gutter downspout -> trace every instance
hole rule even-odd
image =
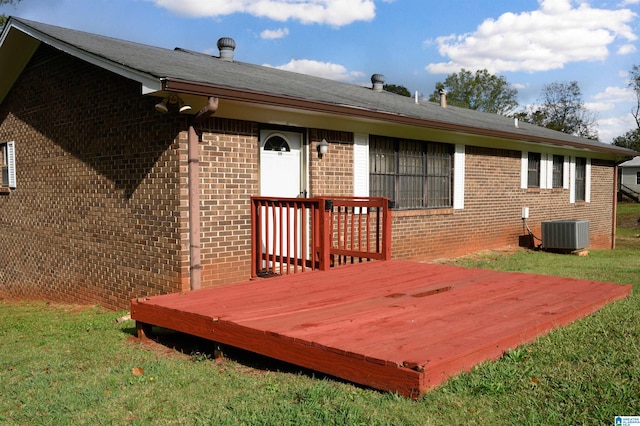
[[[218,105],[218,98],[209,97],[207,105],[197,113],[192,120],[188,130],[188,180],[189,226],[190,254],[190,290],[196,290],[201,288],[201,257],[200,250],[201,246],[200,217],[200,194],[199,153],[199,138],[195,126],[197,124],[213,115],[217,111]]]
[[[617,207],[618,185],[618,165],[617,161],[614,165],[613,174],[614,172],[613,185],[613,205],[612,212],[613,210],[612,217],[612,236],[611,249],[616,249],[616,240],[617,230],[616,232],[617,224]]]

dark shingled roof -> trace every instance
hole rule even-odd
[[[570,135],[521,122],[516,128],[512,118],[450,106],[443,108],[436,103],[422,101],[417,105],[414,99],[387,92],[377,92],[370,88],[238,61],[223,61],[217,57],[181,49],[170,50],[59,27],[18,18],[10,18],[4,32],[12,25],[61,50],[68,48],[136,73],[140,73],[158,81],[158,88],[162,79],[178,80],[248,92],[270,95],[318,104],[351,108],[355,117],[363,111],[380,113],[376,116],[394,122],[399,116],[408,119],[413,123],[430,127],[450,129],[454,127],[465,133],[488,135],[517,140],[564,145],[622,156],[637,155],[634,151]]]

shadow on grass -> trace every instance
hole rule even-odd
[[[303,375],[313,379],[322,380],[326,379],[341,383],[346,383],[359,388],[369,389],[369,388],[326,374],[299,366],[235,347],[221,344],[210,340],[153,325],[151,333],[146,341],[140,341],[137,337],[137,329],[133,327],[123,328],[123,333],[129,336],[129,341],[141,343],[144,348],[168,356],[188,357],[194,362],[211,361],[215,362],[228,361],[234,362],[257,373],[274,372],[297,375]]]

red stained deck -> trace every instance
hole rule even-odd
[[[141,328],[145,325],[156,325],[258,353],[374,388],[416,397],[456,374],[486,360],[499,358],[506,351],[591,313],[610,302],[630,295],[631,287],[609,283],[517,273],[510,273],[400,261],[366,263],[333,269],[326,272],[317,271],[254,281],[178,294],[151,297],[132,301],[131,314]]]

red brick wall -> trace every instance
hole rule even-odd
[[[592,161],[591,202],[569,204],[569,189],[529,190],[520,188],[521,152],[473,147],[467,146],[465,159],[465,202],[463,211],[450,209],[415,211],[393,211],[393,241],[392,250],[394,258],[426,260],[463,255],[479,250],[518,245],[518,236],[523,234],[523,224],[521,218],[521,207],[530,207],[530,217],[527,222],[536,236],[541,237],[541,221],[562,219],[586,219],[590,221],[590,248],[611,248],[611,235],[613,188],[613,169],[611,163]]]
[[[139,84],[66,56],[53,54],[48,60],[39,60],[53,53],[49,48],[41,49],[0,106],[0,141],[14,140],[16,149],[17,189],[10,194],[0,195],[0,250],[2,261],[0,272],[0,291],[17,297],[42,298],[72,302],[98,303],[110,308],[127,308],[131,298],[180,290],[189,266],[181,259],[188,250],[181,227],[186,215],[179,193],[186,188],[186,179],[176,172],[186,166],[186,141],[176,142],[176,129],[184,126],[184,119],[160,115],[153,110],[154,99],[141,97]]]
[[[310,175],[310,197],[330,195],[352,196],[354,192],[353,179],[354,174],[353,165],[353,133],[311,129],[310,134],[310,159],[309,163]],[[324,139],[330,143],[327,153],[321,160],[318,156],[317,146]]]
[[[259,194],[259,177],[258,162],[259,154],[258,127],[256,123],[233,120],[224,120],[213,118],[201,127],[203,134],[200,146],[201,186],[201,244],[202,286],[207,287],[250,279],[251,251],[251,222],[250,197]]]

